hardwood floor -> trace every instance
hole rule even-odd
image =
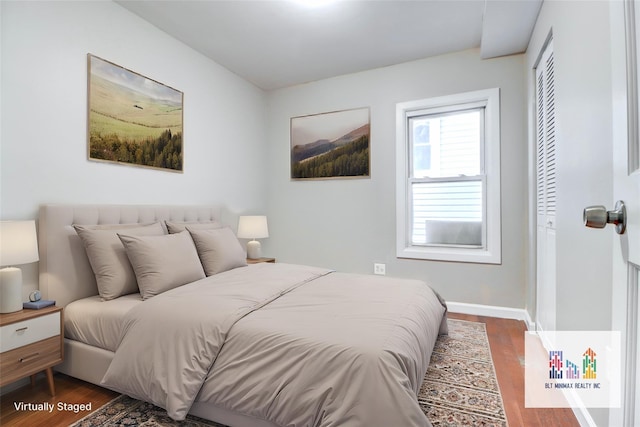
[[[495,369],[504,405],[508,423],[510,427],[533,427],[542,426],[565,427],[579,427],[579,424],[572,410],[567,408],[524,408],[524,334],[526,330],[525,324],[521,321],[480,316],[465,315],[453,313],[449,313],[449,318],[485,323]]]
[[[59,427],[65,427],[89,414],[120,394],[56,372],[54,376],[56,396],[51,397],[46,379],[43,375],[38,376],[34,386],[28,385],[0,397],[0,426],[32,427],[36,426]],[[54,406],[51,414],[46,410],[17,410],[16,406],[23,402],[29,404],[41,404],[46,403]],[[73,404],[91,404],[91,410],[81,410]]]
[[[508,422],[510,427],[535,427],[540,426],[569,427],[580,426],[571,409],[538,409],[524,408],[524,340],[525,324],[520,321],[450,313],[448,317],[452,318],[485,323]],[[27,427],[38,426],[59,427],[66,426],[86,416],[89,412],[83,411],[76,412],[60,410],[58,403],[71,405],[91,403],[91,409],[95,410],[104,404],[115,398],[118,394],[91,384],[60,374],[55,374],[56,397],[50,396],[45,376],[40,376],[33,387],[29,385],[0,397],[0,426],[22,426]],[[48,403],[55,406],[51,414],[46,411],[18,411],[15,406],[21,402],[36,404]]]

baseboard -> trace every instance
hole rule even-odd
[[[524,309],[519,309],[507,307],[493,306],[447,301],[448,310],[451,312],[464,314],[485,316],[492,317],[510,319],[520,320],[525,322],[529,330],[535,330],[535,325],[532,321],[528,312]]]
[[[598,427],[596,423],[578,395],[573,390],[567,389],[563,389],[562,392],[566,399],[575,417],[581,427]],[[552,349],[549,342],[545,340],[539,335],[539,331],[535,331],[535,329],[530,329],[537,333],[545,350],[548,351]]]
[[[578,422],[581,427],[598,427],[588,411],[584,406],[580,407],[576,407],[572,408],[574,414]]]

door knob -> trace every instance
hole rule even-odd
[[[623,201],[617,201],[614,211],[607,211],[605,207],[600,205],[598,206],[590,206],[584,209],[583,216],[584,225],[591,228],[603,228],[608,224],[614,224],[617,234],[624,234],[626,227],[626,208]]]

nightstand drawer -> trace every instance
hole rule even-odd
[[[0,354],[0,372],[2,372],[2,385],[10,383],[19,379],[25,376],[34,374],[62,361],[61,341],[61,337],[58,335],[53,337],[5,352]]]
[[[60,311],[46,315],[10,324],[0,327],[0,353],[2,353],[51,337],[60,335]]]

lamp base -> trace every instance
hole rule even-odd
[[[22,310],[23,308],[22,295],[22,272],[20,268],[12,267],[8,267],[0,270],[0,313],[10,313]]]
[[[261,245],[259,241],[255,240],[250,240],[252,241],[247,242],[247,258],[252,259],[257,259],[261,258]]]

